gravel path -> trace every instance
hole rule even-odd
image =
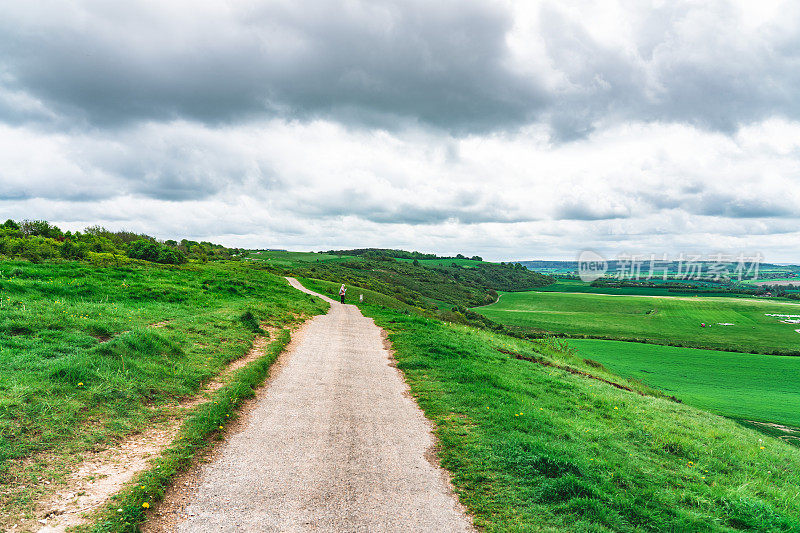
[[[176,526],[181,532],[232,531],[474,531],[470,521],[458,504],[444,471],[430,461],[434,442],[428,421],[410,396],[398,370],[391,365],[390,355],[384,347],[380,329],[353,305],[342,305],[323,296],[332,305],[329,312],[308,322],[298,343],[286,355],[284,366],[262,393],[241,431],[231,436],[212,462],[202,468],[199,487],[183,513],[187,518]],[[293,287],[314,295],[293,279],[288,278]]]

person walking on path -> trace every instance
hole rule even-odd
[[[345,295],[347,288],[346,290],[345,284],[342,284],[340,288],[339,294],[341,302],[343,305],[345,302]]]

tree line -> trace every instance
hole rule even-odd
[[[245,250],[231,248],[205,241],[199,242],[186,239],[161,241],[149,235],[125,230],[115,231],[99,226],[90,226],[81,231],[63,231],[55,225],[43,220],[31,220],[15,221],[9,218],[0,227],[0,256],[7,258],[22,258],[35,262],[57,259],[74,260],[88,259],[103,262],[125,258],[142,260],[164,264],[183,264],[190,260],[205,261],[236,259]]]

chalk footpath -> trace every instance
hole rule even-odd
[[[242,430],[231,436],[214,460],[202,469],[199,488],[185,509],[186,519],[176,526],[181,532],[230,531],[419,531],[442,532],[473,531],[470,519],[464,514],[452,493],[445,472],[427,460],[433,444],[429,423],[410,396],[398,370],[391,365],[389,352],[383,346],[380,329],[353,305],[343,305],[324,297],[332,306],[328,314],[311,319],[284,357],[286,363],[263,391]],[[312,294],[295,280],[288,278],[294,288]]]

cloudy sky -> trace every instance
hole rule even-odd
[[[48,219],[70,230],[95,224],[146,232],[162,238],[200,238],[235,246],[316,249],[373,246],[483,255],[489,259],[573,258],[586,247],[606,254],[761,251],[769,261],[800,261],[800,3],[755,1],[655,1],[325,0],[133,1],[0,0],[0,217]]]

